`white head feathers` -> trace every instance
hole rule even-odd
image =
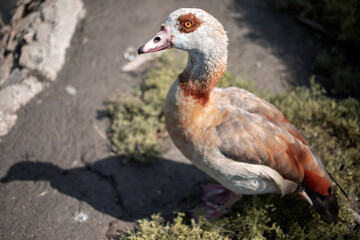
[[[228,39],[225,31],[221,23],[211,15],[201,9],[191,8],[183,8],[175,11],[169,15],[163,25],[171,29],[173,47],[185,50],[189,52],[190,55],[194,50],[194,53],[200,54],[209,62],[210,66],[212,61],[221,61],[222,64],[226,64]],[[192,25],[188,28],[184,25],[187,21]]]

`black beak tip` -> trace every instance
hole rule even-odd
[[[138,53],[140,56],[143,52],[143,47],[145,46],[142,46],[138,48]]]

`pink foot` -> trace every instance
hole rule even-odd
[[[202,203],[199,207],[205,211],[205,216],[207,220],[215,219],[219,218],[228,212],[232,205],[242,197],[242,195],[238,195],[232,192],[220,185],[211,183],[207,183],[202,185],[203,190],[204,194],[202,198]]]

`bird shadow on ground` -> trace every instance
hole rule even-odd
[[[122,164],[118,157],[109,157],[95,162],[87,166],[68,169],[63,169],[52,163],[46,162],[25,161],[14,164],[8,171],[5,177],[0,179],[1,183],[8,183],[12,181],[48,181],[52,187],[62,193],[87,203],[97,210],[104,213],[125,221],[132,221],[150,216],[151,214],[161,212],[164,219],[171,219],[175,210],[188,211],[196,205],[201,193],[200,182],[204,180],[205,175],[193,166],[189,164],[175,162],[164,158],[159,158],[154,164],[130,164],[126,165]]]
[[[244,38],[263,47],[282,60],[283,64],[287,67],[283,71],[287,82],[294,85],[309,85],[309,78],[312,72],[313,64],[316,53],[320,50],[322,44],[319,39],[321,35],[307,28],[296,21],[295,16],[282,12],[276,10],[269,1],[256,1],[234,0],[231,6],[231,10],[236,13],[235,21],[240,28],[246,28],[250,31],[245,34]]]

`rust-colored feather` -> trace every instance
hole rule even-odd
[[[295,136],[286,130],[295,128],[288,122],[283,122],[287,125],[277,125],[259,116],[254,115],[254,113],[242,112],[238,117],[232,116],[232,120],[223,123],[217,127],[217,132],[221,142],[220,148],[225,155],[237,161],[245,162],[255,164],[260,164],[268,166],[276,170],[286,179],[291,180],[304,185],[313,191],[325,196],[328,195],[328,190],[331,185],[330,179],[322,165],[319,165],[310,148],[302,138]],[[285,126],[285,128],[280,127]]]
[[[303,184],[313,191],[320,194],[321,195],[326,196],[333,192],[331,185],[331,184],[328,179],[324,179],[326,178],[320,176],[312,171],[307,169],[304,169],[305,176],[304,177]]]

